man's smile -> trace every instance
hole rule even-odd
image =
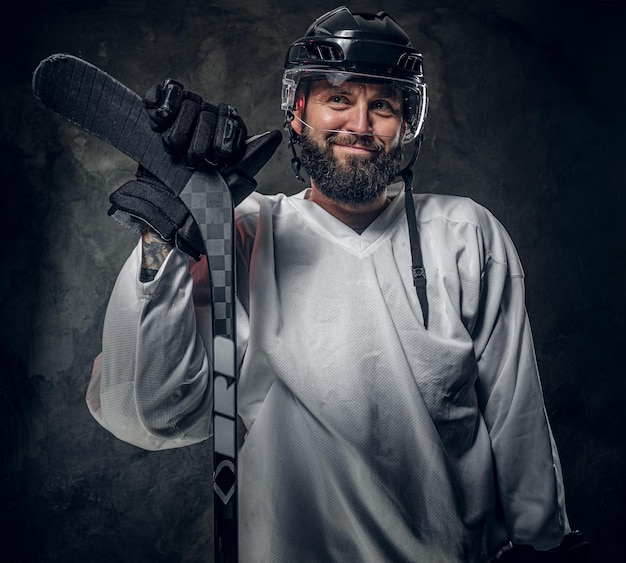
[[[341,137],[333,136],[328,139],[327,142],[329,146],[333,146],[333,150],[337,153],[355,156],[361,156],[374,157],[383,150],[383,147],[368,138],[359,138]]]

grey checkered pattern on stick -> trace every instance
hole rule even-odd
[[[205,243],[212,285],[215,329],[215,334],[233,338],[234,290],[234,260],[233,205],[228,187],[220,175],[215,170],[195,171],[179,196],[192,213],[202,233]]]

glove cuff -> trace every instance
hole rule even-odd
[[[204,252],[204,243],[198,227],[190,212],[180,198],[160,183],[142,180],[133,180],[123,185],[110,195],[111,207],[107,213],[127,228],[137,232],[137,225],[143,222],[147,224],[166,241],[171,241],[181,250],[198,260]]]

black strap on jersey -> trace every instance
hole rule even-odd
[[[424,327],[428,328],[429,309],[426,290],[426,274],[423,261],[417,224],[415,207],[412,188],[413,175],[412,168],[418,157],[421,145],[424,135],[420,135],[415,142],[413,154],[408,164],[400,173],[405,185],[405,208],[407,217],[412,263],[412,278],[421,307],[423,315]]]

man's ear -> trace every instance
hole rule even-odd
[[[301,135],[303,126],[302,121],[300,121],[304,119],[304,112],[305,104],[306,100],[304,92],[300,91],[297,95],[294,107],[293,113],[296,118],[291,121],[291,125],[296,134]]]

